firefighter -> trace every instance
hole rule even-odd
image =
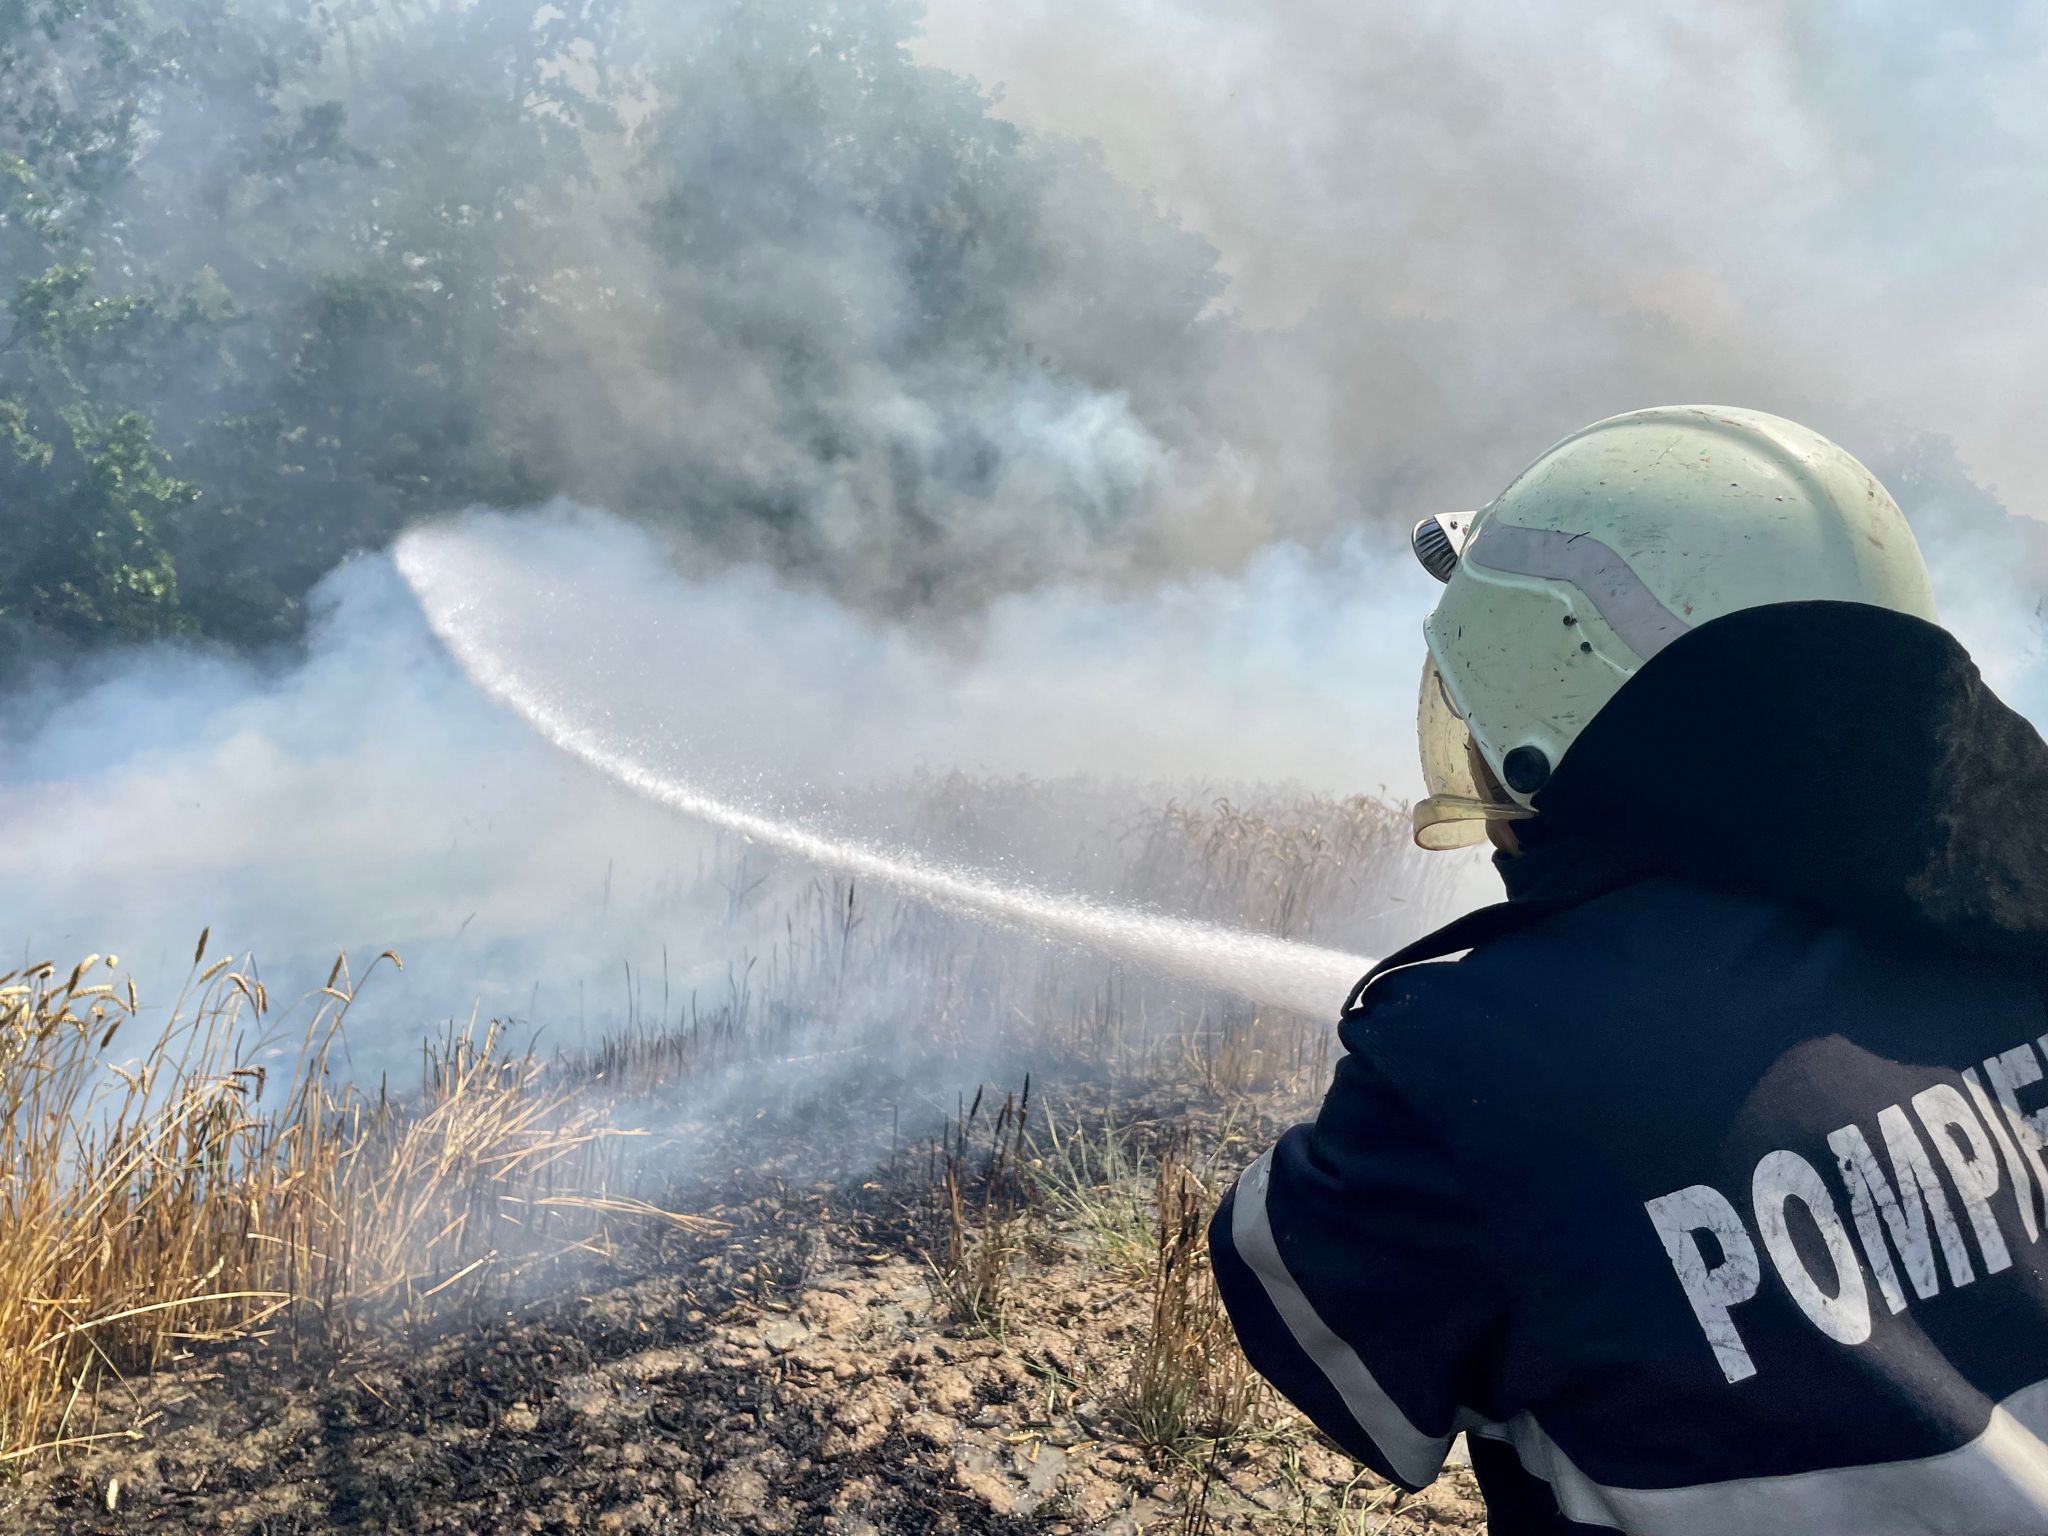
[[[1671,1536],[2020,1536],[2048,1531],[2048,750],[1938,624],[1922,557],[1897,505],[1861,463],[1812,431],[1754,411],[1678,406],[1596,423],[1545,453],[1484,510],[1421,524],[1415,552],[1446,588],[1428,621],[1418,727],[1428,795],[1415,809],[1417,842],[1435,850],[1492,838],[1507,897],[1388,958],[1355,988],[1341,1019],[1344,1054],[1316,1121],[1290,1131],[1241,1177],[1210,1228],[1215,1278],[1256,1367],[1350,1454],[1409,1490],[1430,1483],[1463,1432],[1496,1536],[1612,1530]]]

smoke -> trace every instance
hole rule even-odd
[[[194,1],[158,8],[185,63],[149,76],[135,165],[94,191],[101,283],[131,277],[176,313],[115,370],[200,491],[170,529],[186,617],[241,639],[307,626],[297,649],[126,648],[73,659],[17,689],[0,758],[0,821],[21,879],[0,890],[0,933],[20,960],[115,948],[165,997],[203,924],[262,958],[277,996],[319,982],[335,949],[401,951],[410,969],[372,996],[366,1058],[475,1007],[567,1028],[618,1016],[613,977],[672,958],[675,990],[715,984],[760,935],[716,880],[762,851],[673,816],[580,766],[486,699],[438,642],[389,553],[407,527],[436,525],[445,596],[471,603],[503,666],[645,761],[723,801],[840,836],[918,843],[926,829],[888,822],[886,790],[919,770],[1105,778],[1193,795],[1248,783],[1413,794],[1411,702],[1429,586],[1399,549],[1412,516],[1481,504],[1548,443],[1592,418],[1658,401],[1717,398],[1802,418],[1870,461],[1916,522],[1951,623],[2017,703],[2048,719],[2040,606],[2048,560],[2035,498],[2042,452],[2029,415],[2043,316],[2030,264],[2043,138],[2040,18],[1992,6],[1873,28],[1832,7],[1640,7],[1579,30],[1534,16],[1292,0],[1254,12],[1191,0],[935,1],[925,22],[892,0],[353,7],[346,19]],[[972,848],[924,848],[1056,885],[1083,878],[1056,812]],[[75,81],[123,54],[65,32],[50,78]]]
[[[166,309],[108,377],[164,429],[173,467],[201,491],[169,532],[184,606],[216,633],[257,634],[340,558],[464,506],[578,501],[687,537],[707,556],[775,568],[871,612],[972,620],[994,598],[1059,582],[1131,587],[1238,569],[1275,540],[1316,546],[1362,528],[1387,544],[1421,511],[1479,505],[1544,446],[1589,420],[1649,403],[1717,399],[1803,419],[1863,456],[1917,514],[1907,465],[1951,443],[1955,473],[2028,514],[2043,469],[2030,410],[2043,317],[2031,265],[2043,154],[2041,22],[2023,9],[1987,6],[1879,26],[1841,6],[1649,6],[1575,27],[1547,15],[1290,0],[1249,13],[1196,0],[907,5],[903,0],[586,0],[537,12],[509,1],[324,9],[182,0],[132,17],[141,40],[111,53],[87,24],[52,25],[53,102],[135,91],[140,109],[133,165],[92,183],[92,255]],[[0,149],[60,107],[0,125]],[[141,76],[92,77],[131,57],[153,61]]]
[[[649,800],[696,822],[734,832],[804,860],[973,917],[987,918],[1047,939],[1060,939],[1234,992],[1251,1001],[1314,1015],[1372,963],[1358,956],[1042,892],[814,831],[802,824],[707,794],[645,746],[649,733],[644,711],[606,709],[601,697],[619,677],[603,677],[582,657],[556,666],[542,679],[532,657],[531,596],[538,595],[544,623],[556,584],[550,579],[535,593],[531,567],[522,583],[487,568],[498,564],[457,533],[423,529],[407,536],[397,553],[397,567],[419,598],[433,628],[482,691],[509,708],[550,743]],[[644,658],[635,657],[629,700],[638,701]],[[673,638],[657,631],[657,657],[672,652]],[[704,671],[704,657],[691,657],[690,672]],[[630,611],[619,616],[636,635]],[[628,659],[614,652],[614,667]]]
[[[1953,440],[1970,472],[2022,512],[2041,516],[2048,463],[2033,417],[2046,308],[2036,276],[2048,148],[2048,24],[2034,8],[1997,3],[1873,14],[1849,3],[1645,5],[1597,17],[1545,10],[1293,0],[1251,9],[1190,0],[1029,0],[1000,7],[932,0],[919,56],[1002,88],[1004,114],[1027,126],[1098,141],[1112,170],[1175,209],[1219,246],[1232,308],[1251,326],[1282,331],[1351,314],[1350,365],[1308,370],[1297,399],[1389,404],[1420,383],[1420,402],[1390,435],[1364,410],[1351,415],[1381,450],[1419,425],[1432,442],[1461,436],[1436,418],[1472,419],[1463,503],[1489,494],[1535,449],[1601,413],[1662,400],[1714,400],[1780,410],[1875,456],[1889,437],[1929,432]]]
[[[619,1023],[632,1009],[620,978],[661,968],[676,997],[724,986],[730,965],[771,941],[782,903],[817,869],[844,869],[908,895],[923,876],[860,850],[908,845],[925,867],[979,866],[1016,895],[925,880],[925,897],[1067,942],[1090,925],[1111,930],[1095,944],[1183,972],[1232,946],[1133,914],[1103,923],[1101,906],[1033,907],[1029,885],[1088,893],[1101,871],[1076,857],[1081,842],[1144,803],[1285,781],[1328,793],[1413,792],[1411,699],[1428,578],[1382,562],[1363,544],[1270,547],[1240,577],[1199,577],[1137,593],[1057,585],[1000,600],[972,636],[880,619],[765,569],[698,564],[638,526],[561,505],[525,515],[473,513],[340,569],[321,586],[306,656],[272,667],[201,649],[146,648],[69,670],[14,700],[18,730],[0,752],[0,821],[29,880],[0,888],[0,922],[19,961],[115,950],[161,1002],[176,988],[201,925],[256,956],[281,1000],[318,986],[337,948],[363,958],[395,947],[409,969],[373,988],[357,1021],[358,1065],[401,1061],[424,1027],[477,1010],[548,1025],[562,1043]],[[2043,697],[2044,659],[1966,539],[1936,571],[1945,604],[1995,680],[2026,702]],[[901,786],[923,770],[1108,781],[1097,799],[1068,788],[969,841],[921,822]],[[1295,980],[1324,990],[1352,961],[1320,968],[1304,949]],[[1271,999],[1276,970],[1222,981]],[[1490,876],[1476,863],[1452,900],[1479,900]],[[730,885],[774,877],[737,916]]]
[[[412,544],[437,572],[433,595],[483,632],[504,668],[548,688],[577,691],[576,713],[646,744],[690,777],[773,807],[810,811],[836,788],[898,780],[920,769],[1192,782],[1291,783],[1334,794],[1389,791],[1412,777],[1411,705],[1428,579],[1382,562],[1357,540],[1318,550],[1283,544],[1264,550],[1240,577],[1204,575],[1134,593],[1058,583],[996,600],[972,632],[946,632],[875,618],[758,567],[675,572],[676,553],[643,531],[596,513],[563,507],[528,516],[475,513]]]
[[[1202,577],[1137,595],[1058,585],[1000,600],[972,638],[887,622],[762,569],[677,571],[679,553],[641,529],[595,512],[562,506],[519,516],[477,513],[409,539],[400,556],[428,611],[387,554],[350,562],[320,587],[307,656],[273,669],[208,651],[159,648],[104,657],[16,699],[24,731],[0,752],[0,818],[37,879],[0,893],[0,925],[26,960],[113,949],[162,1001],[183,974],[201,925],[257,957],[280,1000],[318,986],[337,948],[363,959],[391,946],[408,966],[367,995],[354,1037],[359,1066],[401,1059],[424,1025],[480,1010],[549,1024],[560,1040],[622,1019],[621,976],[670,963],[674,994],[711,987],[782,918],[775,905],[822,866],[904,890],[900,867],[840,857],[845,838],[917,843],[925,857],[978,860],[1003,880],[1072,885],[1081,839],[1174,792],[1200,805],[1221,788],[1282,781],[1339,794],[1407,784],[1421,573],[1390,573],[1362,546],[1269,549],[1240,578]],[[901,786],[922,769],[1104,782],[1100,801],[1062,790],[1037,813],[970,847],[918,823]],[[434,631],[486,649],[493,677],[554,711],[541,725],[600,734],[610,752],[729,801],[682,816],[594,773],[478,689]],[[1144,960],[1222,966],[1237,942],[1128,915],[1107,921],[1115,946]],[[962,888],[957,874],[941,900],[1064,940],[1105,926],[1101,907],[1049,905]],[[1301,948],[1286,996],[1360,968]],[[722,880],[777,877],[736,922]],[[793,856],[744,871],[742,838]],[[1223,983],[1274,996],[1273,965]],[[798,826],[799,847],[761,830],[765,819]]]

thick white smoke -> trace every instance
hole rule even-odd
[[[514,571],[468,529],[424,529],[408,534],[395,552],[398,568],[419,599],[433,629],[481,691],[509,709],[547,741],[610,780],[689,820],[748,838],[809,863],[960,913],[1234,992],[1250,1002],[1316,1015],[1372,963],[1363,957],[1046,891],[815,829],[816,811],[774,813],[704,789],[685,741],[664,742],[639,711],[607,709],[603,697],[623,684],[630,700],[640,693],[644,653],[604,646],[608,667],[572,650],[564,666],[559,613],[549,613],[560,582],[546,567]],[[707,670],[701,658],[684,662],[690,672]],[[657,638],[657,658],[671,649]]]
[[[545,1022],[562,1033],[620,1013],[624,966],[645,975],[669,954],[675,994],[715,982],[757,934],[729,924],[724,895],[700,882],[715,834],[595,774],[478,691],[435,637],[389,555],[352,561],[324,584],[308,657],[276,672],[198,650],[114,656],[17,706],[32,727],[0,756],[0,816],[37,881],[8,883],[0,910],[17,961],[112,949],[162,998],[176,985],[201,925],[256,955],[280,998],[318,984],[335,949],[401,951],[408,971],[369,995],[357,1056],[387,1061],[435,1020],[481,1010]],[[558,508],[520,516],[476,514],[426,536],[440,620],[461,609],[506,673],[633,754],[754,810],[820,825],[847,791],[890,785],[921,769],[1135,779],[1190,794],[1277,780],[1343,794],[1410,788],[1411,704],[1427,578],[1351,546],[1268,549],[1241,578],[1206,577],[1141,595],[1060,586],[1003,600],[980,628],[941,639],[847,609],[757,569],[687,576],[645,532],[592,512]],[[1044,851],[1022,844],[996,851],[1011,873],[1033,872]]]
[[[1078,774],[1185,782],[1291,782],[1328,792],[1399,791],[1412,779],[1410,709],[1419,661],[1419,626],[1434,588],[1412,562],[1389,563],[1355,540],[1318,551],[1286,544],[1265,549],[1240,576],[1205,575],[1139,592],[1060,584],[997,600],[974,625],[938,632],[861,614],[758,568],[684,574],[654,537],[596,513],[559,508],[533,515],[473,514],[418,547],[433,550],[445,575],[436,596],[464,601],[510,667],[548,688],[584,690],[577,712],[760,802],[815,810],[814,788],[885,781],[925,768],[1056,777]]]
[[[2048,12],[2006,3],[1873,9],[1843,0],[1714,0],[1577,11],[1546,7],[1293,0],[1243,7],[1203,0],[931,0],[919,56],[1003,90],[1003,112],[1021,123],[1098,141],[1113,171],[1157,195],[1216,243],[1233,282],[1225,303],[1261,327],[1350,310],[1396,323],[1357,337],[1368,353],[1298,381],[1300,397],[1382,402],[1433,437],[1456,435],[1436,414],[1518,412],[1522,439],[1551,440],[1598,414],[1668,399],[1714,399],[1778,410],[1855,442],[1856,415],[1952,438],[1970,470],[2018,512],[2047,516],[2048,449],[2036,423],[2048,295],[2036,278],[2048,184]],[[1417,332],[1478,326],[1486,363],[1461,382],[1444,334],[1416,349]],[[1483,431],[1463,440],[1478,455],[1528,456],[1535,446]],[[1484,458],[1482,482],[1517,467]]]
[[[309,654],[280,669],[169,647],[112,656],[16,702],[21,729],[0,752],[0,820],[29,879],[0,885],[0,930],[11,935],[8,963],[110,950],[121,953],[159,1000],[175,989],[201,925],[258,957],[280,998],[317,986],[334,951],[400,950],[409,970],[373,991],[356,1036],[359,1065],[390,1064],[437,1021],[480,1011],[545,1024],[564,1041],[626,1013],[624,976],[662,967],[673,996],[723,984],[728,966],[761,938],[703,875],[720,867],[716,830],[579,763],[476,687],[440,642],[389,554],[352,561],[323,585]],[[1354,542],[1318,551],[1274,545],[1237,577],[1206,576],[1138,594],[1059,585],[1001,600],[980,627],[941,637],[872,617],[755,568],[692,574],[644,531],[590,511],[560,507],[522,515],[476,513],[418,537],[412,559],[441,625],[467,625],[501,675],[631,761],[752,812],[872,843],[874,802],[854,794],[925,769],[1132,778],[1189,795],[1279,780],[1333,793],[1414,793],[1411,700],[1429,579]],[[2048,697],[2038,622],[1967,541],[1934,563],[1945,608],[1998,684],[2025,706]],[[1001,880],[1045,881],[1049,854],[1022,828],[1008,847],[975,849]],[[1332,991],[1349,962],[1318,968],[1305,957],[1300,984]],[[1020,909],[996,917],[1070,939],[1060,922]],[[1466,899],[1483,898],[1491,874],[1474,864]]]

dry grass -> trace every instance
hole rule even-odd
[[[615,1135],[571,1091],[551,1089],[535,1061],[509,1052],[497,1028],[454,1030],[424,1050],[422,1090],[410,1100],[366,1095],[337,1077],[329,1062],[356,987],[340,959],[292,1046],[268,1029],[269,1000],[260,981],[225,958],[205,965],[203,935],[193,978],[166,1021],[130,1052],[125,1037],[142,1028],[140,999],[110,958],[90,957],[61,978],[48,964],[0,977],[0,1414],[0,1466],[18,1467],[53,1449],[140,1431],[106,1410],[123,1379],[213,1340],[279,1333],[335,1337],[374,1305],[418,1305],[461,1294],[508,1266],[599,1239],[608,1216],[660,1214],[606,1192],[607,1147]]]
[[[987,1152],[980,1151],[974,1134],[985,1094],[978,1090],[971,1107],[963,1107],[944,1142],[934,1146],[930,1174],[934,1235],[924,1254],[934,1300],[951,1322],[984,1332],[1001,1334],[1011,1301],[1017,1261],[1025,1250],[1031,1206],[1026,1154],[1031,1089],[1028,1077],[1021,1095],[1007,1094],[989,1126]]]
[[[1204,1230],[1216,1200],[1192,1165],[1192,1149],[1184,1139],[1165,1148],[1158,1159],[1155,1182],[1156,1227],[1149,1322],[1114,1410],[1122,1427],[1136,1443],[1201,1461],[1214,1454],[1216,1444],[1244,1434],[1259,1422],[1267,1391],[1237,1347],[1208,1263]]]
[[[1137,847],[1124,886],[1133,895],[1199,916],[1253,927],[1283,937],[1374,949],[1391,925],[1404,927],[1402,908],[1426,903],[1441,894],[1452,875],[1445,864],[1413,848],[1407,810],[1398,803],[1362,796],[1338,799],[1304,795],[1252,808],[1221,798],[1202,808],[1172,801],[1130,834]]]

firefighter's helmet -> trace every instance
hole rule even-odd
[[[1790,421],[1750,410],[1681,405],[1638,411],[1593,424],[1548,450],[1481,511],[1425,519],[1415,530],[1415,553],[1447,589],[1423,627],[1428,650],[1417,720],[1427,796],[1415,809],[1415,840],[1425,848],[1457,848],[1480,840],[1486,821],[1523,818],[1582,730],[1638,669],[1684,632],[1733,611],[1781,602],[1828,599],[1866,603],[1935,620],[1925,562],[1897,504],[1867,469],[1838,445]],[[1816,668],[1815,657],[1786,657],[1787,667]]]

